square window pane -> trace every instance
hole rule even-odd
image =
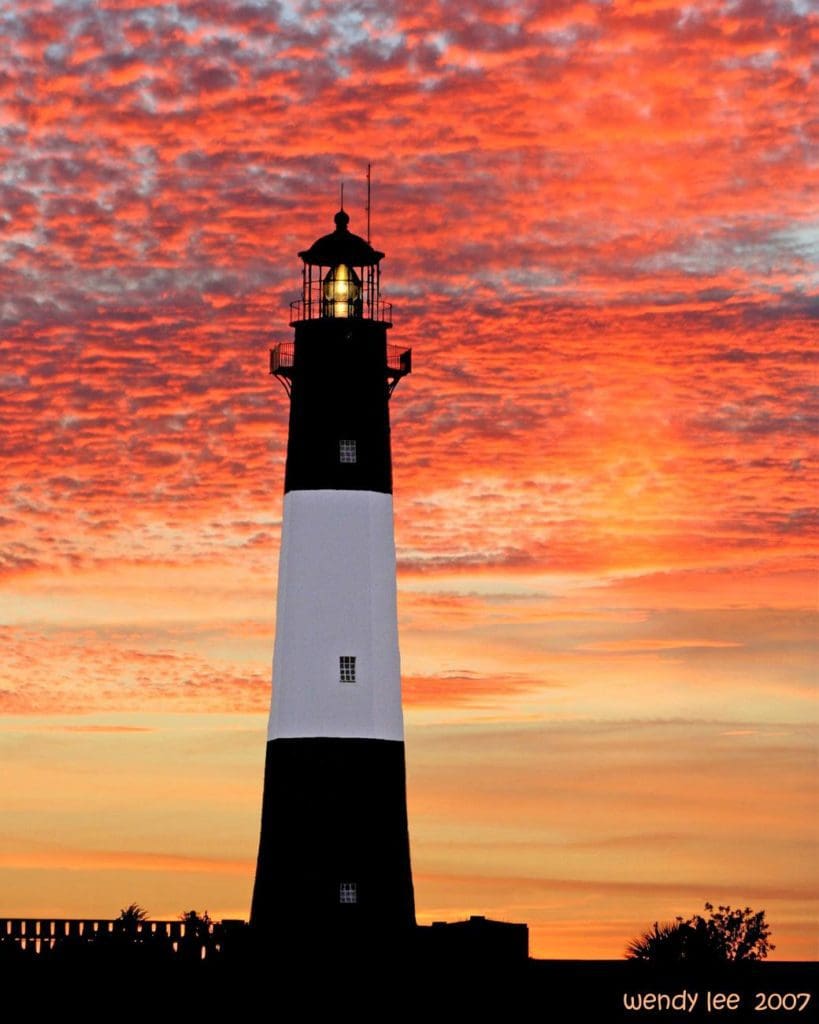
[[[353,904],[357,903],[357,883],[353,882],[343,882],[339,884],[339,902],[343,904]]]
[[[356,463],[357,459],[357,442],[354,440],[339,440],[339,459],[340,463]]]

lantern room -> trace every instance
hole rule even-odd
[[[335,231],[319,239],[308,249],[298,254],[303,261],[303,285],[301,298],[291,304],[291,326],[305,320],[328,319],[364,319],[391,326],[391,304],[382,302],[380,295],[380,262],[385,253],[374,250],[366,240],[348,231],[349,215],[342,209],[335,216]]]

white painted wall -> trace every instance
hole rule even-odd
[[[279,573],[276,634],[269,738],[322,737],[348,737],[403,740],[397,620],[392,495],[367,491],[313,490],[285,494]],[[339,655],[355,655],[357,682],[353,684],[339,682]]]

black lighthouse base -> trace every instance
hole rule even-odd
[[[404,744],[400,741],[342,738],[271,739],[267,748],[259,855],[251,912],[251,928],[258,940],[297,950],[302,940],[314,948],[319,935],[332,945],[379,936],[381,941],[412,931],[415,923],[407,822]]]

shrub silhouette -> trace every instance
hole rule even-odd
[[[732,909],[729,905],[715,907],[706,902],[704,908],[709,917],[695,915],[686,920],[678,916],[673,923],[654,923],[653,928],[632,940],[626,948],[626,958],[664,966],[678,964],[713,966],[728,962],[764,959],[775,946],[769,942],[770,927],[765,920],[765,911],[755,912],[749,907]]]

